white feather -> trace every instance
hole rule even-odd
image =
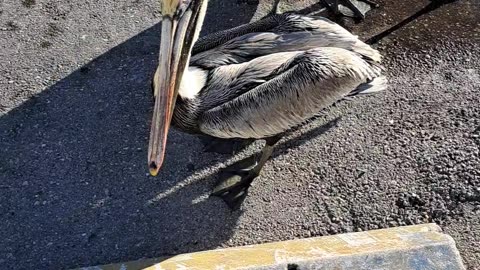
[[[189,67],[183,75],[179,90],[179,95],[183,98],[192,99],[196,97],[197,95],[205,85],[207,81],[207,73],[205,70],[195,67]]]

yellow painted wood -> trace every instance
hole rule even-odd
[[[263,267],[275,265],[281,263],[300,261],[316,260],[320,257],[329,257],[351,255],[356,255],[364,253],[385,252],[392,250],[407,249],[419,246],[418,239],[408,239],[409,234],[421,232],[429,232],[422,241],[431,242],[453,241],[446,235],[439,233],[439,227],[434,224],[419,225],[354,233],[280,242],[200,252],[175,256],[146,269],[150,270],[191,269],[240,269],[250,267]]]
[[[169,258],[145,260],[83,269],[116,270],[135,270],[139,269],[156,270],[166,270],[189,269],[195,270],[220,269],[228,270],[269,268],[277,266],[285,267],[287,263],[294,263],[317,262],[324,260],[360,256],[368,254],[384,255],[394,253],[403,254],[427,247],[444,246],[453,246],[453,256],[460,258],[455,248],[453,239],[449,236],[441,233],[439,227],[435,224],[426,224],[353,233],[294,240],[247,246],[213,250],[179,255]],[[460,262],[460,267],[454,269],[463,269]],[[411,269],[406,266],[400,269]],[[454,259],[449,257],[449,262]]]

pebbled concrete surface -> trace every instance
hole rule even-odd
[[[69,3],[62,1],[8,0],[0,3],[0,225],[0,264],[7,269],[56,269],[123,261],[215,248],[430,222],[436,222],[455,239],[468,269],[480,269],[480,108],[480,62],[480,8],[477,0],[464,0],[436,11],[383,41],[379,47],[385,55],[391,84],[389,92],[339,103],[282,141],[261,176],[253,185],[241,211],[231,213],[219,199],[207,199],[218,169],[259,151],[258,143],[233,156],[202,152],[202,145],[197,137],[175,132],[170,135],[166,161],[161,177],[153,178],[146,175],[146,151],[151,102],[148,81],[154,68],[159,39],[157,2],[153,0],[92,1],[86,0]],[[260,1],[259,5],[230,1],[212,0],[205,33],[245,23],[264,14],[272,1]],[[370,13],[372,20],[358,25],[345,24],[357,33],[366,37],[414,12],[420,2],[383,1],[383,7]],[[287,1],[287,5],[302,9],[315,1]]]

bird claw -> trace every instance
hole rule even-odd
[[[221,197],[229,207],[233,210],[237,210],[241,205],[246,197],[251,183],[253,179],[248,173],[238,173],[236,174],[231,174],[225,178],[223,178],[217,186],[212,190],[211,196]]]
[[[238,174],[231,174],[225,178],[221,179],[221,181],[216,185],[211,194],[213,196],[220,196],[223,194],[228,192],[238,186],[242,185],[243,182],[245,182],[245,176]]]
[[[248,187],[247,187],[240,186],[235,188],[229,192],[221,196],[220,196],[227,205],[231,210],[238,210],[247,196],[248,192]]]

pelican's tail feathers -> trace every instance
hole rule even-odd
[[[359,94],[370,94],[383,91],[387,89],[388,83],[387,77],[382,75],[382,76],[377,77],[370,81],[359,86],[353,91],[348,95],[351,96]]]

